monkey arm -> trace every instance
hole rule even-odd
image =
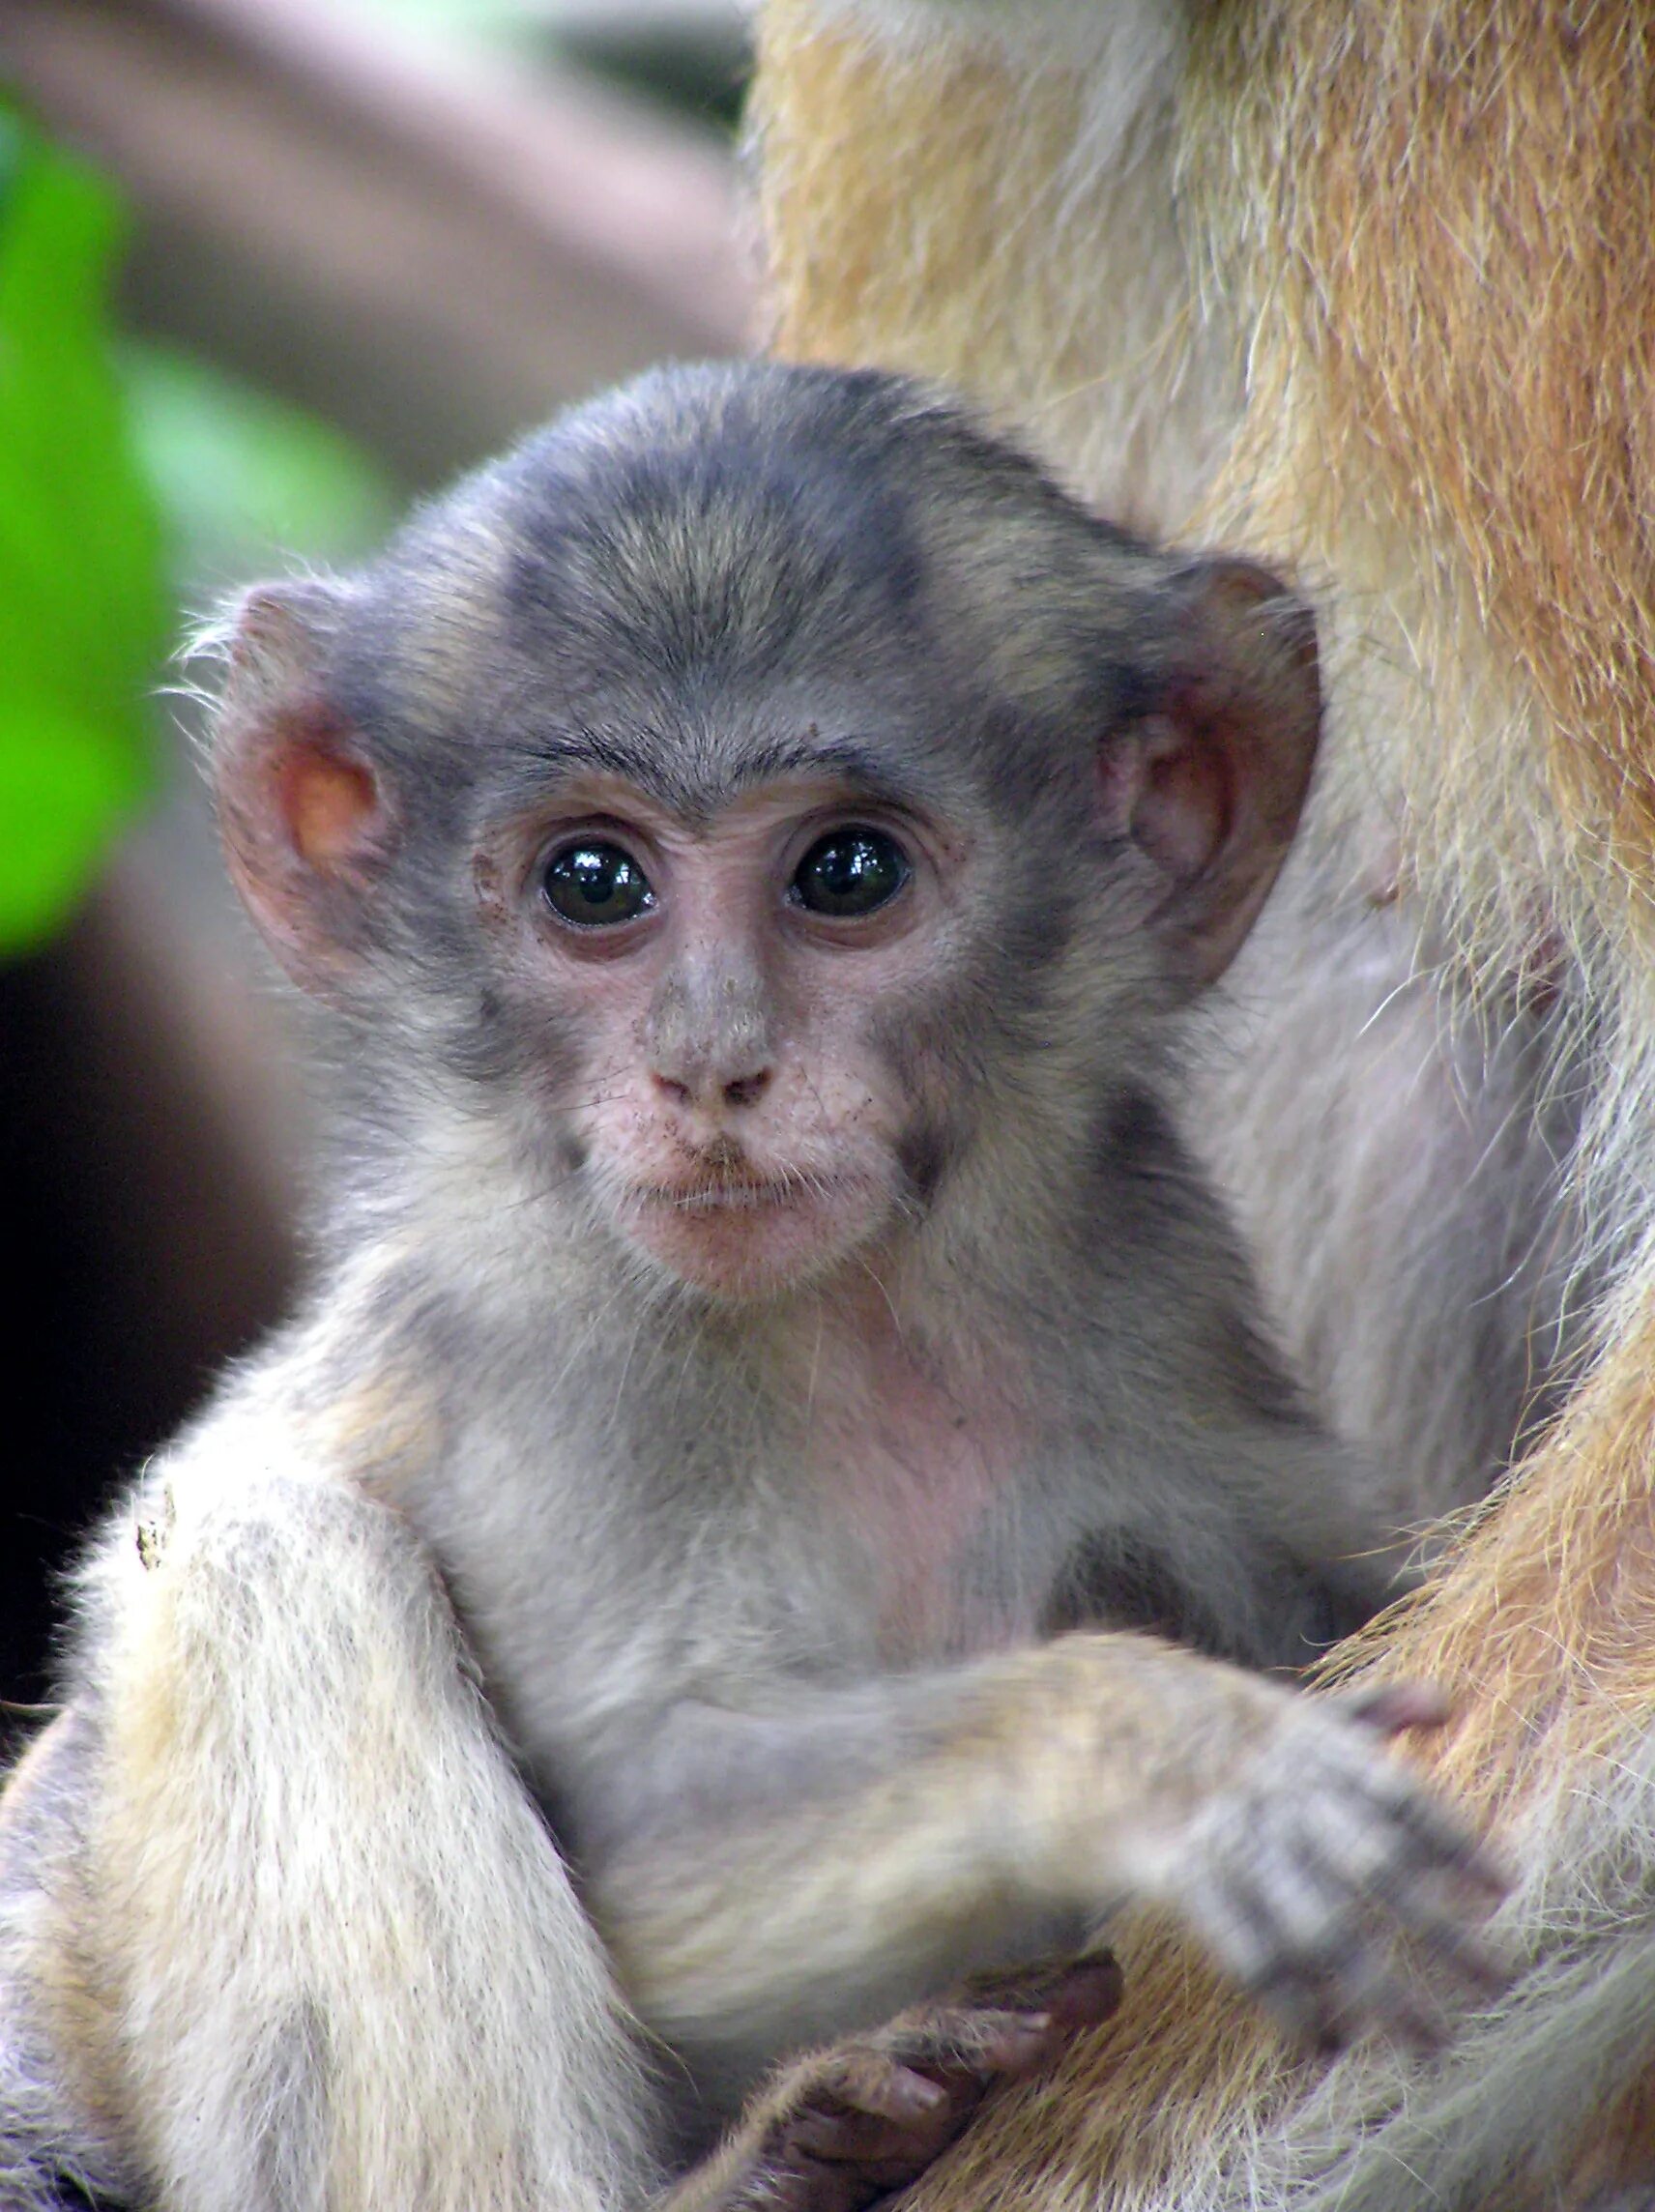
[[[1138,1637],[1102,1634],[883,1686],[880,1694],[802,1692],[790,1715],[771,1705],[745,1730],[727,1710],[678,1708],[652,1747],[665,1776],[698,1775],[686,1808],[673,1812],[670,1781],[648,1788],[588,1855],[590,1903],[639,2013],[685,2055],[714,2098],[733,2100],[766,2054],[877,2018],[973,1971],[1056,1947],[1079,1948],[1090,1927],[1128,1895],[1165,1898],[1294,2025],[1327,2038],[1374,2018],[1408,2031],[1421,2023],[1385,1965],[1385,1941],[1362,1917],[1380,1896],[1399,1926],[1418,1925],[1471,1981],[1487,1970],[1462,1927],[1420,1890],[1450,1871],[1484,1892],[1498,1886],[1459,1825],[1437,1810],[1352,1720],[1273,1684]],[[1418,1694],[1403,1692],[1369,1717],[1382,1731],[1430,1717]]]
[[[36,1910],[27,1953],[0,1942],[0,1978],[30,1982],[64,2076],[82,2077],[81,2103],[110,2117],[153,2202],[171,2212],[226,2212],[231,2205],[421,2206],[422,2212],[605,2212],[645,2201],[656,2179],[646,2138],[653,2094],[607,1965],[540,1819],[496,1734],[435,1573],[399,1517],[342,1485],[289,1471],[275,1426],[220,1414],[175,1468],[140,1553],[125,1516],[95,1568],[94,1632],[78,1696],[93,1739],[80,1758],[73,1863],[38,1869],[40,1896],[65,1898],[61,1917]]]
[[[828,2212],[863,2201],[929,2163],[994,2080],[1025,2070],[1114,2000],[1108,1977],[1067,2021],[1070,1976],[1050,2015],[1021,2022],[1002,1996],[907,2022],[785,2074],[714,2157],[660,2200],[651,2134],[666,2135],[664,2100],[543,1824],[500,1745],[436,1578],[400,1518],[342,1485],[294,1474],[241,1479],[227,1497],[185,1464],[113,1531],[93,1568],[93,1627],[74,1699],[35,1745],[0,1799],[0,2200],[49,2212],[79,2183],[101,2201],[209,2212],[255,2203],[353,2212],[394,2204],[446,2212],[729,2212],[749,2204]]]

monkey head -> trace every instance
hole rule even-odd
[[[897,377],[763,364],[661,373],[571,414],[416,517],[377,564],[356,577],[255,589],[236,613],[213,757],[230,866],[258,924],[294,976],[343,1013],[375,1127],[489,1131],[517,1160],[523,1184],[583,1208],[582,1234],[681,1285],[722,1299],[773,1297],[900,1242],[966,1187],[1028,1208],[1073,1184],[1169,1011],[1223,970],[1262,902],[1293,833],[1316,749],[1320,703],[1311,619],[1270,575],[1240,562],[1164,556],[1093,517],[952,401]]]

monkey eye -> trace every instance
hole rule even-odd
[[[908,881],[913,869],[901,846],[887,833],[865,826],[835,830],[817,841],[803,857],[790,886],[789,899],[812,913],[832,917],[865,916],[891,900]]]
[[[546,863],[542,880],[542,896],[563,920],[581,928],[606,927],[632,920],[655,907],[655,893],[638,864],[621,847],[601,840],[584,840],[562,847]]]

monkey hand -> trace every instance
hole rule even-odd
[[[711,2194],[694,2193],[694,2212],[856,2212],[914,2181],[960,2135],[994,2083],[1026,2076],[1054,2063],[1079,2032],[1110,2016],[1119,2003],[1122,1977],[1113,1958],[1101,1952],[1078,1963],[975,1981],[957,1999],[911,2009],[875,2033],[813,2053],[782,2072],[713,2164],[722,2178]],[[675,2193],[671,2212],[688,2212]]]
[[[1495,1993],[1509,1977],[1475,1929],[1510,1884],[1463,1822],[1372,1740],[1412,1728],[1440,1726],[1447,1713],[1435,1692],[1403,1683],[1329,1701],[1295,1699],[1282,1724],[1257,1754],[1241,1783],[1207,1803],[1186,1832],[1174,1885],[1182,1906],[1227,1965],[1293,2036],[1331,2050],[1374,2027],[1430,2049],[1445,2036],[1445,2005]]]

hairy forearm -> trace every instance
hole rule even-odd
[[[646,2019],[711,2074],[742,2081],[762,2054],[879,2018],[976,1969],[1080,1942],[1088,1926],[1127,1893],[1159,1883],[1175,1859],[1178,1829],[1215,1785],[1241,1769],[1292,1703],[1284,1692],[1134,1636],[1075,1636],[1044,1648],[884,1684],[878,1694],[803,1692],[792,1715],[771,1705],[743,1731],[736,1715],[684,1708],[667,1728],[673,1768],[698,1772],[698,1786],[681,1818],[659,1806],[592,1866],[588,1894],[631,1998]]]

